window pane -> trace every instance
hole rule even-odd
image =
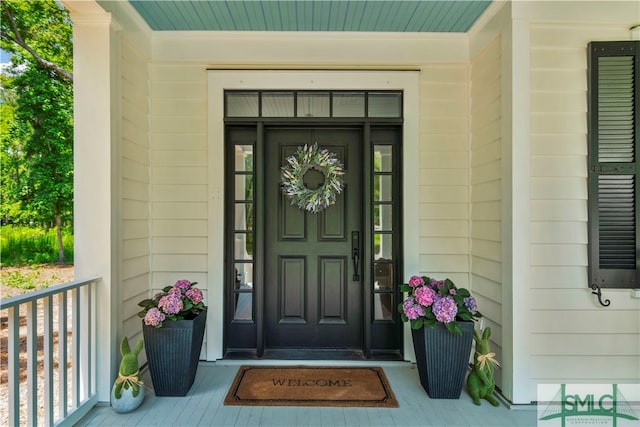
[[[297,110],[297,117],[330,117],[330,97],[328,92],[323,92],[319,93],[315,92],[303,92],[298,93]]]
[[[364,117],[364,93],[356,92],[349,93],[333,93],[333,117]]]
[[[252,291],[253,287],[253,263],[235,263],[235,279],[234,290]]]
[[[374,145],[374,172],[392,172],[392,146],[386,145]]]
[[[402,97],[400,93],[369,93],[368,104],[368,117],[380,117],[397,118],[401,117],[402,101]]]
[[[242,231],[246,230],[248,231],[253,230],[253,205],[250,203],[236,203],[235,206],[234,229],[238,231]]]
[[[393,298],[393,294],[384,293],[382,294],[374,294],[374,320],[385,320],[389,321],[393,320],[394,304]]]
[[[247,175],[241,174],[235,176],[235,200],[253,200],[253,175]]]
[[[393,264],[388,262],[381,263],[379,262],[374,263],[374,291],[388,291],[392,290],[393,286]]]
[[[235,172],[248,172],[253,170],[253,145],[235,145]]]
[[[234,320],[252,320],[252,301],[253,295],[250,293],[239,293],[235,295],[235,299]]]
[[[392,235],[390,234],[374,233],[374,260],[392,260]]]
[[[253,238],[252,233],[236,233],[234,240],[234,259],[241,260],[251,260],[253,253]]]
[[[247,92],[241,93],[233,92],[226,94],[226,115],[229,117],[258,117],[259,113],[258,106],[258,92]]]
[[[374,201],[378,202],[381,201],[392,201],[392,177],[389,175],[374,175],[373,179],[374,183]]]
[[[374,205],[374,229],[377,231],[392,231],[392,205]]]
[[[263,93],[262,98],[262,117],[294,117],[294,100],[293,93],[289,92],[270,92],[268,93]]]

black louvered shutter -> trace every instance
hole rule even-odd
[[[640,87],[638,74],[640,70],[640,40],[619,42],[593,42],[589,44],[589,191],[589,285],[596,284],[601,287],[630,288],[640,288],[639,272],[640,268],[640,235],[638,228],[640,224],[638,202],[640,193],[639,182],[639,164],[637,160],[637,144],[640,139]]]

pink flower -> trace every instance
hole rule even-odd
[[[178,288],[185,291],[191,288],[192,283],[188,280],[179,280],[174,284],[174,288]]]
[[[415,275],[411,277],[408,283],[409,286],[414,288],[420,286],[424,285],[424,280],[419,276],[418,276]]]
[[[156,308],[151,308],[146,314],[144,318],[144,323],[150,326],[159,327],[166,318],[166,316]]]
[[[433,303],[436,297],[436,293],[433,289],[426,286],[423,286],[416,289],[414,293],[416,301],[423,306],[428,307]]]
[[[450,296],[446,296],[438,299],[434,302],[433,307],[433,312],[437,320],[444,323],[449,323],[455,320],[458,311],[456,303],[454,299]]]
[[[449,294],[452,295],[456,295],[456,290],[457,289],[453,288],[449,290]]]
[[[413,320],[425,315],[424,309],[420,305],[416,303],[415,299],[411,298],[406,300],[403,304],[403,310],[408,319]]]
[[[158,303],[158,307],[168,314],[177,314],[183,309],[184,305],[180,295],[175,293],[170,292],[166,296],[162,297]]]
[[[203,297],[202,293],[199,289],[195,288],[192,288],[186,291],[186,295],[191,301],[194,305],[196,305],[202,301]]]

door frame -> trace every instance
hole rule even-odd
[[[419,229],[418,211],[407,205],[418,192],[419,147],[419,71],[345,71],[323,70],[319,71],[301,70],[209,70],[208,75],[208,270],[206,289],[209,308],[208,313],[206,338],[207,360],[222,359],[224,348],[224,314],[225,276],[224,190],[225,180],[224,159],[225,149],[224,90],[275,89],[293,88],[300,90],[400,90],[404,92],[403,101],[404,120],[402,133],[403,147],[402,151],[403,213],[402,219],[403,227],[403,278],[419,269],[419,235],[414,231]],[[414,359],[411,347],[410,330],[405,324],[404,331],[404,359]]]

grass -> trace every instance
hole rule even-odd
[[[0,256],[2,266],[8,266],[42,264],[58,262],[57,234],[54,228],[46,230],[41,228],[21,226],[3,225],[0,234]],[[71,227],[64,227],[62,235],[65,263],[73,263],[73,233]]]

